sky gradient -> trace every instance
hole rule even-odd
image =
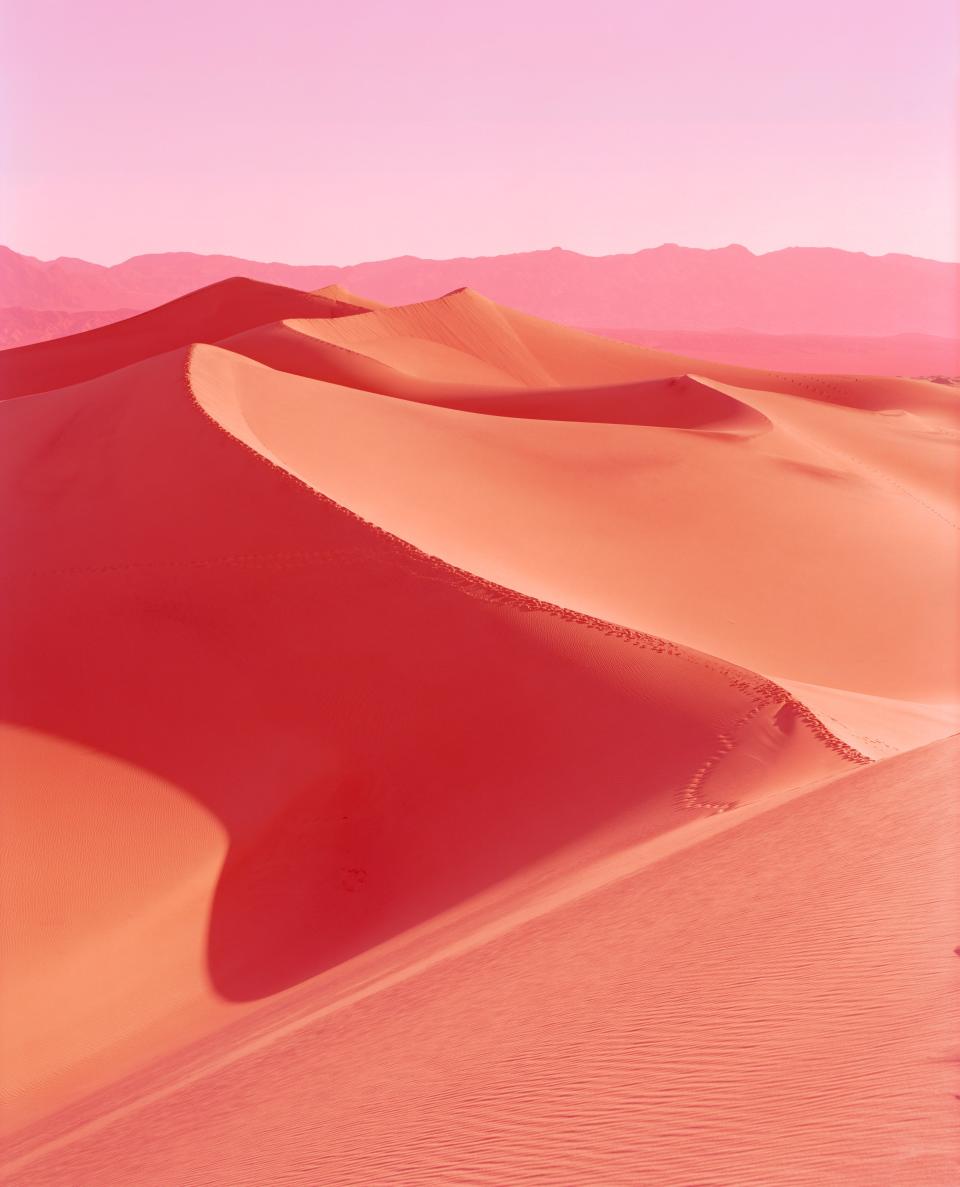
[[[182,250],[300,263],[344,264],[405,254],[439,258],[562,246],[594,255],[633,251],[668,241],[706,248],[740,242],[756,252],[807,244],[957,259],[957,23],[954,0],[877,4],[875,0],[674,0],[669,4],[600,0],[576,7],[551,0],[405,1],[276,0],[272,4],[173,0],[151,6],[108,0],[6,0],[0,22],[2,74],[0,134],[6,179],[0,241],[43,259],[67,254],[110,264],[142,252]]]

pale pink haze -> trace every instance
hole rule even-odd
[[[829,245],[876,254],[899,252],[941,259],[957,259],[956,104],[957,21],[953,0],[917,0],[909,5],[837,0],[675,0],[667,5],[613,0],[571,6],[551,0],[488,0],[482,5],[433,0],[368,0],[361,4],[284,0],[268,4],[174,0],[154,6],[109,0],[6,0],[0,26],[7,198],[0,222],[0,241],[42,258],[70,255],[110,264],[144,251],[186,250],[301,263],[348,263],[408,254],[440,258],[562,246],[590,254],[620,253],[668,241],[709,248],[737,241],[758,252],[793,245]]]

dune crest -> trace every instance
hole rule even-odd
[[[193,351],[194,394],[215,418],[323,494],[454,565],[545,600],[671,639],[773,676],[905,700],[956,700],[956,674],[951,641],[955,639],[953,542],[956,530],[927,499],[869,456],[894,422],[857,411],[860,457],[829,451],[797,432],[795,404],[824,432],[838,418],[832,407],[689,378],[588,392],[489,393],[449,399],[460,407],[430,407],[267,370],[213,347]],[[684,424],[683,409],[706,394],[769,430],[774,409],[778,428],[760,433],[694,432],[644,422],[651,386],[663,410],[679,405],[673,421]],[[887,621],[906,621],[918,600],[928,605],[928,616],[896,640],[888,640]],[[512,408],[519,413],[542,407],[546,418],[486,415],[464,409]],[[710,571],[715,614],[703,615],[700,587],[704,570]],[[910,568],[900,565],[892,540],[905,549],[927,539]],[[599,423],[565,421],[573,399],[584,417],[596,405]],[[815,595],[827,621],[805,617],[804,606]],[[792,546],[773,568],[768,559],[788,535]],[[628,410],[612,425],[606,413],[612,402]],[[879,639],[897,664],[877,663]],[[852,570],[845,559],[853,548],[860,561]],[[570,565],[571,544],[583,563]],[[877,513],[884,514],[883,532],[874,526]]]
[[[46,391],[82,382],[197,340],[214,342],[229,334],[289,316],[338,317],[357,313],[361,310],[339,300],[283,288],[233,276],[141,314],[63,338],[0,352],[0,395],[5,398]]]

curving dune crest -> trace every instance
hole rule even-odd
[[[266,370],[223,349],[197,347],[189,367],[194,395],[218,423],[319,491],[429,552],[473,572],[539,598],[694,646],[773,676],[920,702],[956,701],[955,527],[927,501],[926,494],[856,456],[824,449],[780,411],[785,398],[686,377],[581,393],[550,389],[456,401],[460,407],[432,407]],[[889,432],[890,420],[861,416],[862,458]],[[834,409],[811,403],[820,435],[833,426]],[[597,405],[597,420],[565,423],[572,404],[584,415]],[[503,414],[529,412],[540,402],[553,414],[537,419]],[[704,614],[703,576],[709,576],[711,612]],[[905,623],[895,639],[888,638],[890,621]],[[909,548],[914,562],[905,568],[899,559]],[[911,610],[919,603],[927,607],[920,621]],[[468,410],[497,408],[498,416]],[[710,431],[688,431],[691,421]]]
[[[6,398],[39,392],[79,383],[194,341],[214,341],[247,328],[287,317],[340,317],[358,312],[358,308],[336,298],[302,292],[233,276],[151,310],[77,334],[0,352],[0,396]]]
[[[3,969],[2,1098],[9,1183],[465,1182],[624,1183],[934,1183],[953,1157],[943,1108],[948,920],[929,905],[952,856],[941,821],[958,717],[956,416],[953,394],[926,382],[763,373],[666,355],[550,325],[462,290],[413,306],[387,308],[336,289],[309,294],[229,281],[120,324],[0,356],[2,447],[4,589],[3,761],[14,787],[3,804],[1,910],[15,922]],[[890,881],[899,862],[914,862],[906,889]]]

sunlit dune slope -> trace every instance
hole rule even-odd
[[[338,300],[237,277],[216,283],[141,314],[70,336],[0,352],[0,399],[34,393],[79,383],[141,360],[196,341],[212,342],[254,326],[290,317],[329,318],[358,312],[357,308]]]
[[[198,400],[231,432],[339,502],[445,560],[526,593],[679,641],[772,675],[887,697],[933,702],[957,700],[955,519],[957,501],[945,466],[938,491],[925,489],[938,473],[928,459],[955,458],[956,440],[867,412],[683,378],[581,394],[549,390],[515,397],[530,414],[542,405],[546,419],[488,416],[417,404],[274,372],[215,347],[195,349],[191,371]],[[601,421],[618,402],[623,423],[565,423],[548,417],[573,399],[584,414],[595,404]]]
[[[361,316],[332,320],[295,320],[261,327],[223,339],[221,345],[279,370],[422,403],[512,417],[709,427],[709,417],[702,416],[703,383],[695,402],[680,399],[684,374],[757,391],[797,397],[821,406],[860,409],[900,419],[887,448],[875,424],[863,445],[868,455],[898,469],[906,465],[924,493],[932,480],[941,490],[932,500],[944,517],[954,522],[957,492],[955,455],[960,413],[956,392],[947,386],[924,381],[870,376],[833,376],[766,372],[697,360],[612,342],[504,309],[470,292],[457,292],[419,306],[373,311]],[[838,417],[815,448],[833,455],[849,436]],[[864,418],[852,419],[854,441],[863,437]],[[802,415],[802,405],[790,400],[779,402]],[[670,390],[655,387],[653,381],[669,381]],[[835,443],[831,439],[835,426],[840,430]]]
[[[441,343],[405,339],[405,358],[401,367],[399,352],[386,364],[366,342],[347,348],[318,337],[315,323],[292,322],[265,326],[224,339],[219,345],[277,370],[413,402],[501,417],[700,428],[721,425],[756,431],[768,423],[764,417],[705,384],[678,372],[668,377],[582,387],[522,386],[478,357],[453,350]]]
[[[337,322],[288,319],[290,326],[301,333],[404,369],[420,369],[420,377],[452,382],[460,378],[455,367],[472,367],[476,361],[499,368],[504,383],[526,386],[595,387],[693,373],[760,390],[774,390],[851,405],[888,407],[891,394],[911,393],[910,400],[956,417],[956,394],[940,385],[914,380],[872,376],[834,376],[761,370],[623,343],[534,317],[498,304],[467,288],[416,305],[373,309],[369,316],[351,317]],[[414,348],[432,352],[444,347],[446,366],[439,362],[439,353],[426,367]]]
[[[0,913],[4,922],[3,964],[0,979],[0,1124],[5,1131],[148,1061],[156,1053],[176,1047],[219,1023],[224,1007],[212,992],[205,964],[209,908],[229,845],[225,828],[199,800],[156,773],[50,733],[4,724],[0,728],[4,792],[0,806]]]
[[[440,1183],[687,1187],[705,1183],[758,1187],[928,1187],[955,1182],[960,1168],[955,1123],[957,1081],[951,1006],[960,969],[955,953],[957,826],[954,782],[960,755],[951,741],[676,832],[671,844],[649,843],[603,858],[588,855],[556,878],[531,875],[374,953],[343,978],[320,977],[276,999],[229,1030],[181,1052],[28,1132],[11,1148],[6,1181],[17,1187],[105,1182],[161,1187],[171,1183]]]

